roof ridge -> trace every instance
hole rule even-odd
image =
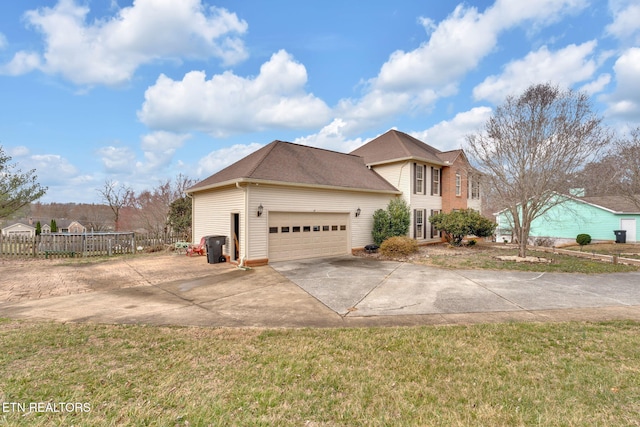
[[[442,151],[435,147],[407,133],[401,131],[395,130],[396,134],[399,133],[405,136],[407,141],[410,141],[414,145],[420,149],[429,151],[432,150],[434,151],[436,155],[443,153]],[[406,154],[411,154],[408,150]],[[405,148],[403,142],[403,148],[407,149]]]
[[[399,133],[400,133],[404,135],[408,135],[404,133],[395,129],[392,129],[388,132],[392,132],[393,136],[397,140],[405,155],[410,156],[411,154],[410,150],[406,147],[404,140],[400,137]]]
[[[264,154],[260,157],[253,168],[248,171],[247,176],[249,177],[253,175],[253,174],[257,169],[264,161],[275,147],[280,143],[284,141],[276,140],[275,140],[265,146]],[[254,152],[255,153],[258,151]]]
[[[278,142],[295,146],[300,147],[313,149],[331,153],[333,153],[341,155],[347,155],[357,157],[362,157],[352,153],[347,153],[343,152],[324,148],[310,145],[291,142],[287,141],[277,140],[273,142]]]

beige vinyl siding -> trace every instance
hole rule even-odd
[[[249,250],[248,259],[260,259],[268,257],[268,234],[269,212],[301,212],[340,213],[347,214],[349,235],[348,248],[360,248],[372,242],[371,231],[373,223],[373,213],[378,209],[385,208],[394,195],[388,194],[306,188],[286,187],[253,184],[249,186],[248,192],[249,196],[248,210],[250,218],[249,225]],[[265,211],[261,217],[257,217],[257,209],[261,203]],[[361,208],[361,215],[356,219],[355,214],[357,208]]]
[[[411,188],[412,172],[413,162],[398,162],[396,163],[373,166],[373,170],[380,175],[391,184],[401,191],[405,196],[411,194]],[[409,202],[409,200],[405,197],[405,201]]]
[[[241,238],[246,234],[244,228],[244,190],[233,187],[208,191],[198,192],[193,195],[193,221],[192,240],[198,243],[202,237],[208,235],[223,235],[231,239],[232,224],[231,213],[240,213],[240,234]],[[228,247],[223,250],[228,254]],[[240,245],[242,249],[242,241]]]

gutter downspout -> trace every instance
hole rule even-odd
[[[195,209],[193,197],[190,193],[186,192],[184,193],[190,200],[191,198],[192,220],[191,226],[192,230],[192,234],[191,241],[193,242],[197,241],[196,240],[194,236],[195,227],[194,226],[194,215]]]

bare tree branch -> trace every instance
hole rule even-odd
[[[519,243],[519,256],[525,256],[531,223],[546,212],[563,198],[553,198],[554,192],[567,193],[570,183],[568,177],[582,168],[588,161],[593,160],[611,142],[611,133],[602,126],[602,119],[596,116],[586,94],[561,89],[549,84],[532,85],[518,97],[511,96],[498,108],[486,124],[484,132],[467,136],[468,153],[485,177],[483,182],[504,204],[510,212],[514,233]]]
[[[114,220],[114,225],[115,231],[119,231],[120,227],[120,213],[123,207],[129,203],[133,192],[130,187],[127,187],[123,184],[119,184],[115,181],[111,180],[106,180],[103,187],[97,190],[102,197],[104,202],[106,202],[112,211]]]

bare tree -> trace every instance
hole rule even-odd
[[[122,208],[129,204],[133,192],[130,187],[127,187],[123,184],[119,184],[112,180],[106,180],[103,187],[97,190],[103,198],[103,201],[107,203],[113,214],[115,231],[119,231],[119,227],[120,215]]]
[[[587,196],[622,196],[634,204],[640,209],[640,127],[634,129],[626,136],[615,141],[611,148],[602,158],[595,162],[591,162],[574,177],[575,186],[584,188]]]
[[[617,193],[625,197],[636,205],[640,210],[640,126],[630,132],[629,138],[617,141],[614,147],[613,161],[614,169],[615,182]]]
[[[167,231],[170,225],[169,216],[172,202],[183,197],[186,189],[193,185],[195,181],[180,174],[173,180],[168,180],[160,182],[158,186],[150,190],[145,190],[131,198],[131,206],[135,208],[137,222],[139,226],[144,228],[158,235],[162,234]]]
[[[555,197],[555,192],[567,193],[569,184],[568,177],[580,169],[597,155],[610,143],[611,134],[602,124],[602,119],[596,115],[586,94],[567,90],[548,84],[537,84],[529,87],[519,96],[509,96],[486,123],[484,131],[467,137],[468,152],[484,176],[483,184],[489,187],[507,207],[511,217],[514,234],[519,244],[518,256],[525,258],[531,223],[557,204],[562,202],[563,198]]]

